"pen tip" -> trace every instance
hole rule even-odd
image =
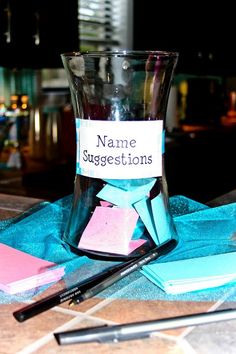
[[[24,314],[20,312],[17,311],[13,313],[13,315],[18,322],[22,322],[26,319]]]
[[[74,302],[72,300],[69,304],[70,307],[74,306]]]

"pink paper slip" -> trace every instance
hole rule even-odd
[[[64,274],[64,267],[58,267],[52,270],[51,268],[56,266],[56,264],[36,257],[1,243],[0,244],[0,289],[10,294],[13,294],[24,291],[59,280]]]
[[[113,208],[97,206],[88,224],[83,233],[78,246],[83,249],[127,255],[147,241],[142,239],[136,240],[131,240],[138,218],[137,212],[132,208],[125,208],[111,207]]]

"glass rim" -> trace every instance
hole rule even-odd
[[[179,53],[175,51],[153,50],[128,50],[118,49],[120,50],[88,51],[78,51],[66,52],[61,54],[61,57],[67,58],[72,57],[70,58],[79,57],[108,57],[106,56],[115,57],[128,57],[126,56],[135,57],[145,57],[145,58],[150,56],[157,57],[178,57]]]

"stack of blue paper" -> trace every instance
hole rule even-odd
[[[227,253],[201,257],[181,260],[163,263],[154,263],[143,266],[141,272],[150,280],[159,287],[169,294],[175,294],[205,289],[220,286],[230,282],[236,281],[236,251]]]

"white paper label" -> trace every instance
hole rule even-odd
[[[161,120],[151,121],[103,121],[76,119],[77,151],[77,174],[96,178],[125,179],[132,179],[162,176],[162,160],[163,134],[163,123]]]

